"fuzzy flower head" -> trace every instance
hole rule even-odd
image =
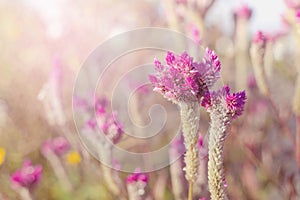
[[[65,137],[61,136],[51,139],[48,140],[43,143],[42,148],[41,150],[44,155],[48,153],[49,151],[53,151],[55,154],[59,156],[64,154],[65,153],[70,149],[70,145],[68,141]]]
[[[207,93],[203,99],[201,103],[202,106],[209,110],[214,108],[214,106],[218,107],[222,105],[225,109],[226,115],[229,116],[234,119],[243,114],[246,97],[245,91],[240,92],[236,93],[230,93],[230,89],[228,86],[224,86],[223,88],[215,92],[210,93],[212,94]]]
[[[11,182],[14,187],[23,187],[30,188],[36,184],[40,180],[42,173],[42,166],[40,165],[33,166],[30,160],[25,160],[23,164],[22,168],[21,168],[13,173],[11,176]]]
[[[220,67],[220,62],[218,57],[215,52],[207,48],[203,60],[200,62],[194,62],[192,57],[185,52],[184,51],[181,55],[177,55],[171,52],[167,52],[166,59],[165,57],[166,63],[164,66],[159,60],[155,59],[154,63],[156,74],[154,75],[150,75],[149,78],[154,87],[154,91],[161,93],[164,97],[170,100],[174,103],[183,102],[195,102],[200,100],[209,88],[216,82],[219,77]]]

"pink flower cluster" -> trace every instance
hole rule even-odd
[[[226,105],[227,115],[231,116],[234,119],[241,115],[244,110],[245,100],[246,102],[246,96],[245,91],[240,92],[236,93],[230,93],[230,89],[228,86],[224,86],[223,88],[215,92],[210,93],[206,93],[206,94],[201,103],[202,106],[208,109],[211,108],[215,103],[215,105],[219,105],[223,103]]]
[[[194,62],[192,57],[190,57],[185,51],[181,55],[177,55],[171,52],[167,52],[165,60],[167,65],[163,65],[159,60],[155,59],[154,63],[156,72],[158,72],[154,75],[150,75],[149,78],[150,82],[154,85],[154,91],[160,92],[162,94],[168,99],[173,101],[174,103],[183,102],[195,102],[200,100],[208,90],[216,81],[219,78],[220,68],[221,67],[219,59],[215,52],[207,48],[203,60],[200,62]]]
[[[128,175],[126,179],[126,183],[129,184],[138,183],[138,182],[142,183],[147,184],[148,180],[148,176],[145,174],[138,173],[134,173],[129,175]]]
[[[65,153],[70,149],[70,145],[68,141],[65,137],[61,136],[45,141],[43,145],[41,150],[44,155],[48,153],[49,151],[53,151],[55,154],[59,156],[64,154]]]
[[[11,176],[11,181],[13,186],[20,187],[24,187],[29,188],[35,185],[40,179],[42,174],[42,170],[43,170],[41,165],[32,166],[34,165],[32,165],[30,160],[25,160],[23,164],[22,168],[21,168],[13,173]]]

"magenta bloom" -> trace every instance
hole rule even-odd
[[[148,180],[148,176],[145,174],[138,173],[135,173],[128,175],[126,179],[126,183],[129,184],[134,184],[138,182],[142,182],[141,183],[147,184]]]
[[[235,11],[234,14],[238,17],[248,19],[250,19],[252,15],[252,9],[245,4],[241,4]]]
[[[214,52],[207,48],[203,60],[200,62],[194,62],[192,57],[190,57],[185,51],[180,55],[173,54],[172,52],[167,52],[166,59],[166,65],[164,65],[159,61],[156,58],[154,62],[156,72],[158,72],[154,75],[150,75],[149,78],[150,82],[154,85],[154,91],[160,92],[166,98],[173,101],[174,103],[183,102],[194,102],[199,101],[208,90],[216,81],[219,77],[220,67],[220,62],[218,57]]]
[[[41,150],[43,154],[47,154],[50,151],[52,151],[59,156],[64,154],[65,153],[70,149],[70,145],[68,141],[65,137],[60,136],[46,141],[45,141],[42,147],[42,150]]]
[[[213,106],[214,108],[213,104],[215,107],[219,107],[223,105],[224,105],[225,110],[229,116],[230,116],[234,119],[241,115],[243,112],[246,99],[246,96],[245,91],[240,92],[236,93],[230,93],[230,89],[228,86],[224,86],[223,88],[215,92],[210,93],[206,93],[206,94],[201,103],[202,106],[208,109],[214,109]]]
[[[254,35],[253,40],[254,43],[262,45],[262,47],[265,47],[267,41],[267,37],[265,36],[263,32],[259,31]]]
[[[13,186],[30,188],[36,184],[40,179],[42,174],[42,166],[40,165],[33,166],[30,160],[25,160],[23,164],[22,168],[21,168],[13,173],[11,176],[11,181],[13,185]]]

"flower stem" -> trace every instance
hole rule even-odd
[[[209,132],[210,136],[209,137],[209,149],[208,172],[208,181],[209,189],[211,196],[211,200],[222,200],[227,199],[225,188],[225,179],[223,165],[223,152],[226,134],[227,125],[230,122],[226,121],[226,116],[219,115],[218,111],[217,113],[211,112],[211,124]]]
[[[184,140],[184,144],[186,148],[186,152],[184,160],[186,165],[185,170],[185,175],[186,179],[190,182],[194,182],[195,181],[197,176],[198,160],[198,155],[196,145],[198,138],[198,134],[199,114],[200,116],[199,109],[199,105],[195,102],[191,102],[187,103],[181,103],[180,105],[180,109],[182,128]]]
[[[19,189],[18,190],[18,191],[20,195],[22,200],[34,200],[34,199],[31,195],[28,189],[27,188],[23,188],[23,187]]]
[[[193,182],[191,181],[189,181],[189,189],[188,196],[188,200],[192,200],[193,198]]]
[[[55,154],[53,151],[50,151],[46,156],[46,157],[50,163],[52,168],[53,168],[55,174],[60,182],[62,186],[66,191],[71,192],[73,188],[73,187],[65,170],[60,160]]]

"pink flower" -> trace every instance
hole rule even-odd
[[[220,62],[218,57],[214,52],[207,48],[203,60],[200,62],[194,62],[192,57],[190,57],[185,51],[180,55],[173,54],[172,52],[167,52],[166,59],[166,65],[164,65],[159,61],[156,58],[154,62],[156,72],[158,72],[154,75],[150,75],[149,78],[150,82],[154,85],[154,91],[160,92],[166,98],[173,101],[174,103],[181,102],[195,102],[200,100],[206,92],[216,81],[219,77],[220,67]]]
[[[38,182],[41,178],[42,172],[42,166],[40,165],[33,166],[30,160],[25,160],[23,164],[22,168],[21,168],[13,173],[11,176],[11,181],[13,185],[13,186],[20,187],[24,187],[29,188],[33,186],[38,183]]]
[[[246,96],[245,91],[240,92],[236,93],[230,93],[230,89],[228,86],[224,86],[223,88],[215,92],[210,93],[206,93],[201,103],[202,106],[208,109],[214,109],[212,105],[216,105],[216,107],[223,106],[225,105],[226,112],[228,116],[230,116],[234,119],[241,115],[243,112],[246,99]]]
[[[295,14],[296,20],[298,22],[300,22],[300,10],[299,8],[296,12],[296,16]]]
[[[200,32],[197,26],[193,24],[187,26],[187,31],[190,33],[191,37],[196,43],[201,44],[202,42],[200,35]]]
[[[267,38],[262,31],[257,31],[253,38],[253,42],[257,44],[262,45],[262,47],[265,47],[267,40]]]
[[[250,19],[252,15],[252,9],[245,4],[241,4],[235,11],[234,14],[238,17],[248,19]]]
[[[140,173],[136,172],[134,172],[134,173],[127,176],[126,181],[127,184],[134,184],[138,182],[144,183],[147,184],[148,180],[148,176],[145,174]]]
[[[46,141],[45,141],[42,147],[42,152],[43,154],[47,154],[50,151],[52,151],[59,156],[62,155],[70,149],[70,145],[68,141],[65,137],[60,136]]]

